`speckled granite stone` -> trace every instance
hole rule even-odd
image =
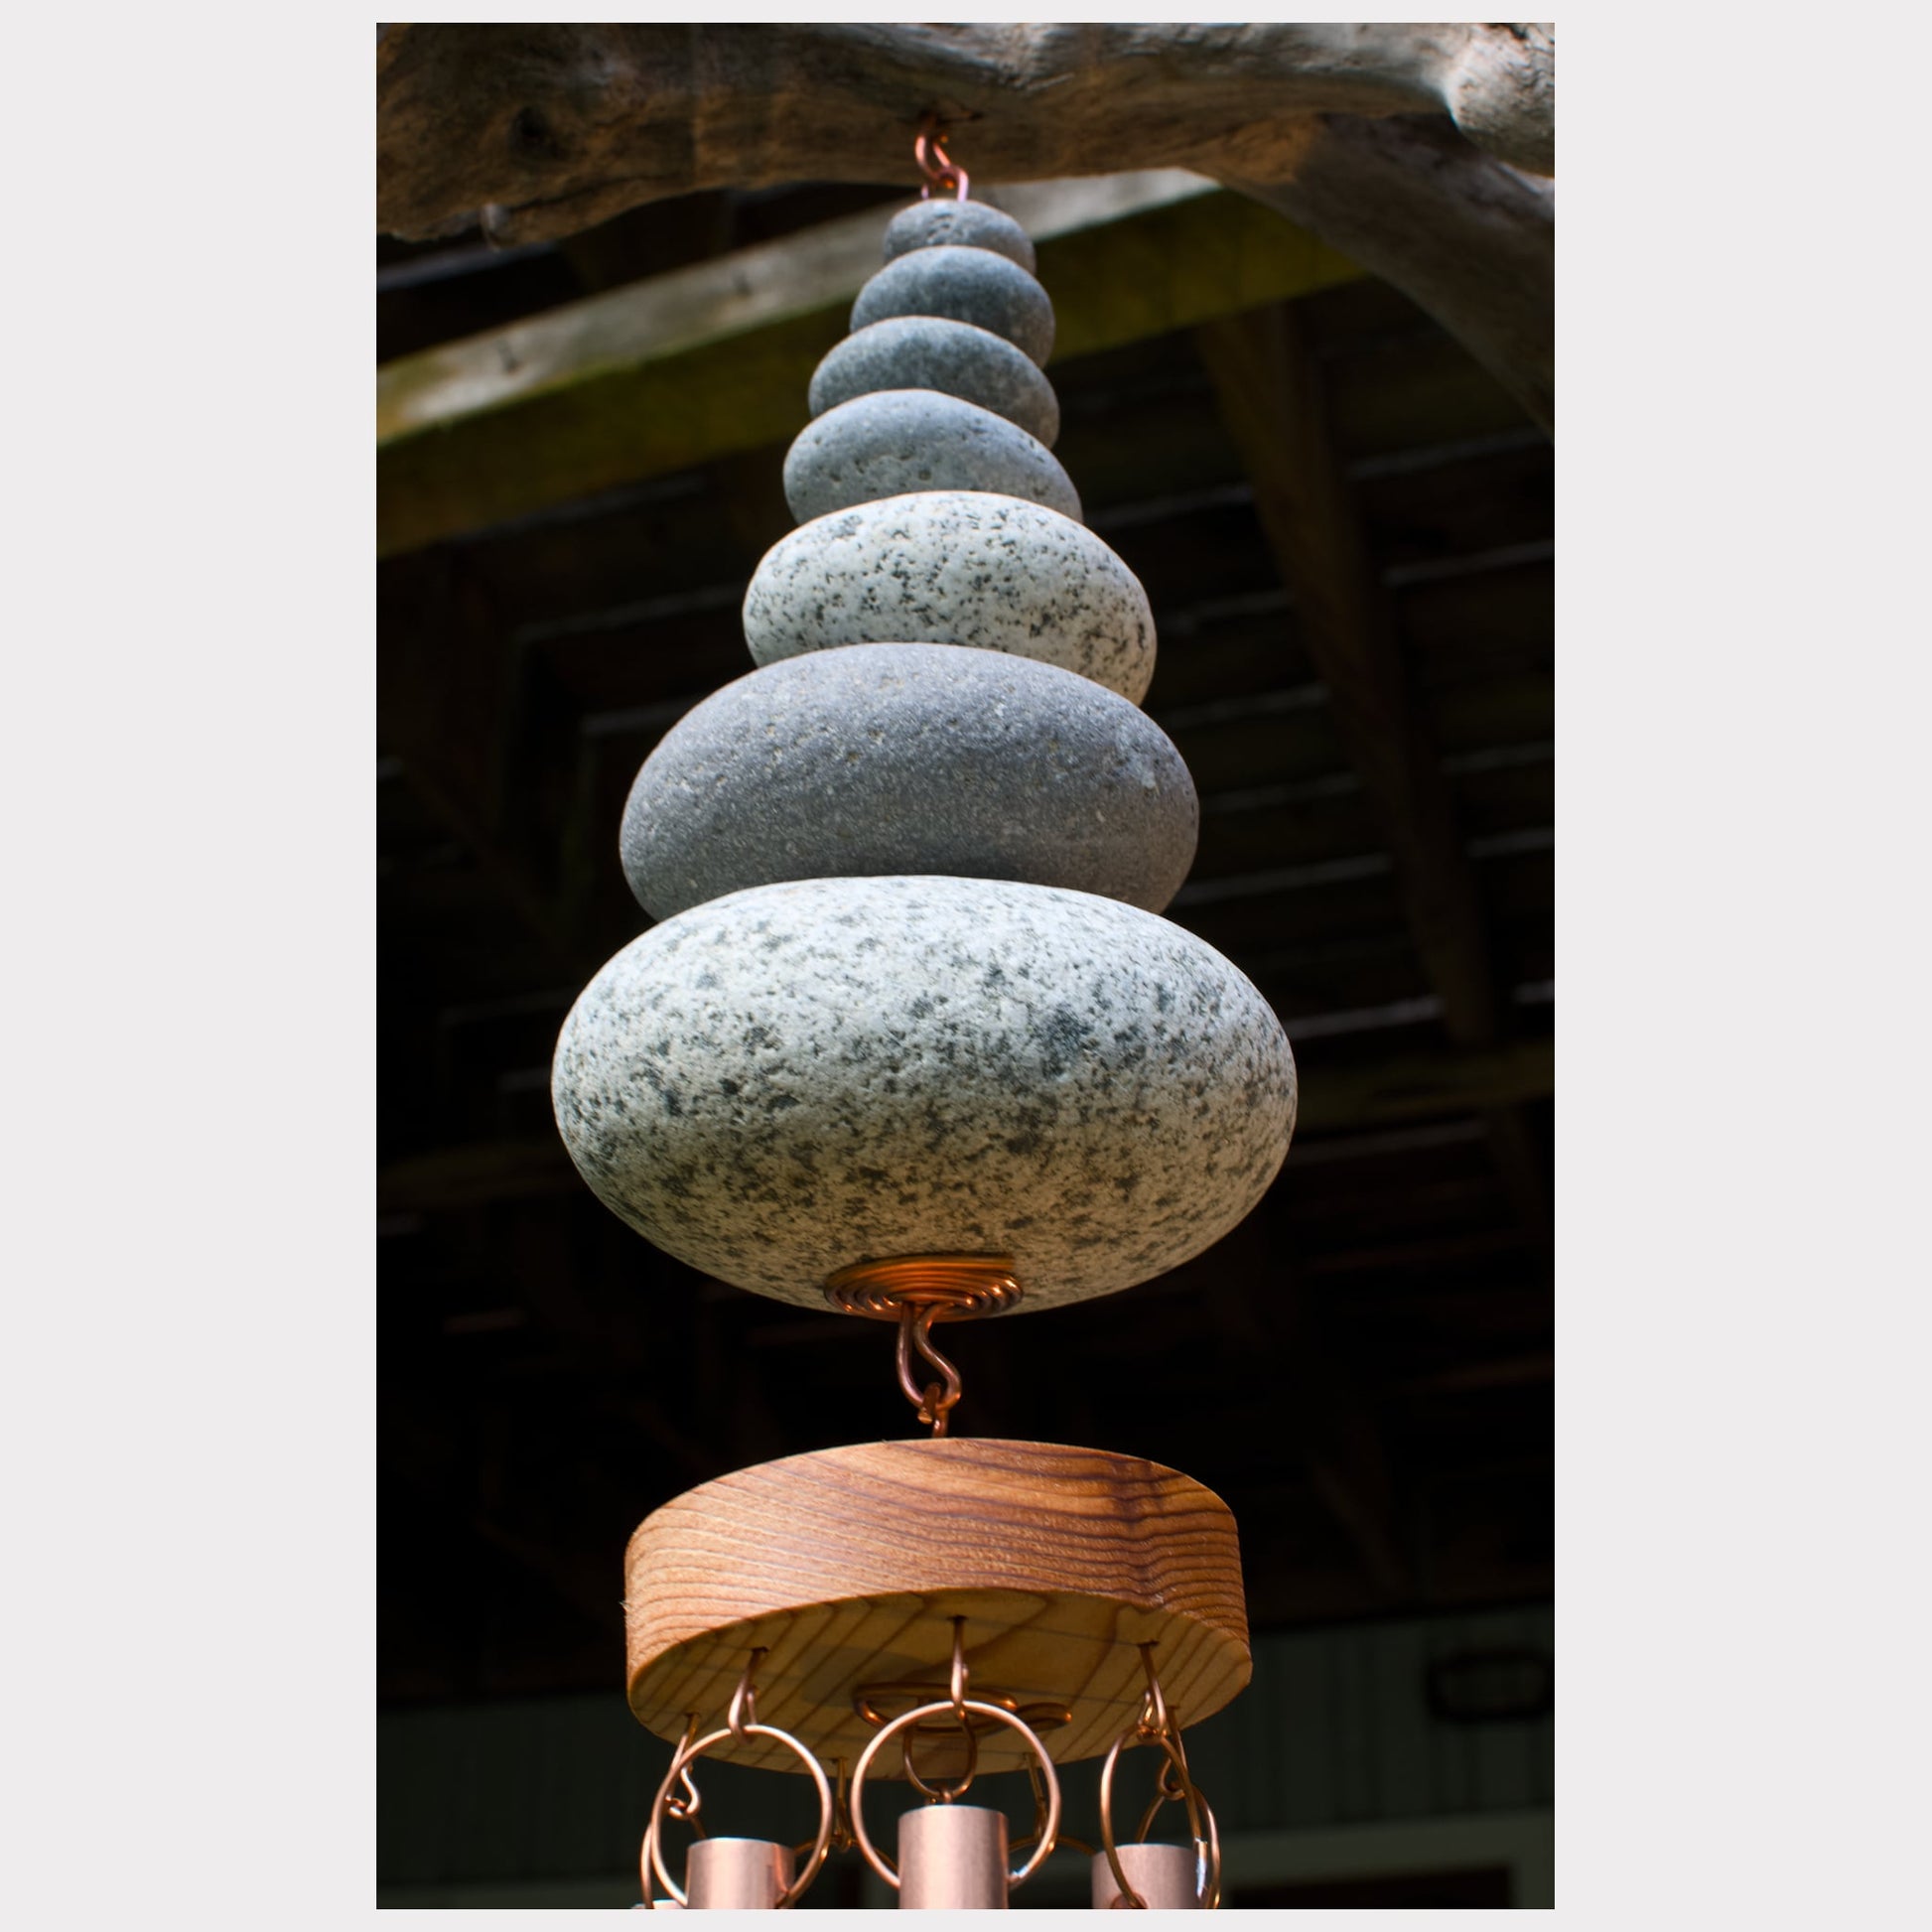
[[[1074,521],[1036,504],[983,491],[906,493],[805,523],[769,550],[751,579],[742,615],[753,659],[764,664],[804,652],[860,643],[925,641],[965,645],[1056,663],[1139,703],[1148,689],[1156,661],[1156,634],[1149,603],[1137,579],[1104,541]]]
[[[982,327],[1018,345],[1034,362],[1043,364],[1051,350],[1054,333],[1053,310],[1045,291],[1032,275],[1004,255],[979,247],[939,245],[917,248],[889,262],[863,286],[851,312],[850,327],[854,332],[884,319],[906,316],[944,317]]]
[[[595,1193],[632,1228],[693,1267],[753,1292],[814,1308],[827,1275],[857,1260],[926,1252],[1011,1252],[1025,1292],[1021,1314],[1123,1289],[1172,1269],[1214,1243],[1256,1204],[1280,1167],[1292,1135],[1296,1088],[1291,1049],[1269,1005],[1232,965],[1180,927],[1112,900],[1041,886],[915,876],[771,885],[710,901],[646,931],[601,970],[566,1019],[552,1071],[555,1112],[570,1155]]]
[[[892,219],[884,234],[884,258],[890,262],[915,249],[939,245],[959,245],[991,249],[1011,259],[1032,275],[1037,269],[1034,245],[1023,226],[1012,216],[981,202],[934,197],[901,209]]]
[[[810,384],[809,405],[814,417],[855,396],[886,390],[923,389],[939,391],[984,407],[1016,424],[1049,448],[1057,438],[1060,418],[1057,400],[1047,379],[1022,351],[991,332],[963,323],[936,318],[900,317],[876,323],[843,340],[821,362]]]
[[[988,409],[929,389],[877,391],[838,405],[807,426],[794,441],[784,463],[783,482],[788,504],[800,522],[868,501],[919,490],[985,490],[1040,502],[1077,521],[1081,513],[1079,498],[1064,469],[1036,438]]]
[[[771,664],[734,681],[686,715],[647,758],[629,793],[620,839],[623,870],[639,901],[658,919],[735,891],[781,881],[890,874],[943,875],[1066,887],[1158,911],[1172,899],[1192,861],[1198,826],[1198,801],[1184,763],[1167,735],[1134,705],[1083,676],[1030,659],[935,643],[883,643],[817,652]]]

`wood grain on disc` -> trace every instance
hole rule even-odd
[[[1204,1720],[1247,1686],[1251,1667],[1235,1521],[1219,1497],[1181,1473],[1139,1458],[1086,1449],[992,1440],[922,1439],[814,1451],[738,1471],[678,1496],[639,1525],[626,1550],[627,1676],[631,1710],[655,1734],[674,1740],[693,1711],[707,1727],[720,1724],[750,1650],[766,1649],[758,1677],[759,1720],[794,1733],[824,1758],[854,1760],[872,1733],[852,1709],[857,1688],[887,1680],[925,1679],[943,1696],[954,1615],[966,1616],[965,1651],[975,1687],[1072,1707],[1072,1723],[1042,1737],[1058,1762],[1100,1754],[1137,1712],[1144,1682],[1138,1645],[1151,1639],[1167,1698],[1184,1725]],[[983,1738],[980,1756],[993,1768],[1018,1763],[1023,1746],[1004,1728]],[[797,1767],[787,1753],[756,1745],[736,1754],[739,1762]],[[933,1756],[928,1775],[946,1775],[945,1762]]]

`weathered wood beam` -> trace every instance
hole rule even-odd
[[[1455,826],[1449,787],[1409,685],[1389,610],[1376,582],[1362,527],[1328,426],[1321,374],[1292,309],[1278,307],[1211,323],[1196,331],[1196,342],[1253,486],[1256,514],[1294,602],[1298,637],[1329,693],[1328,714],[1380,819],[1409,917],[1432,982],[1444,1000],[1446,1030],[1458,1045],[1488,1045],[1496,1035],[1496,999],[1473,873]]]
[[[1469,146],[1442,123],[1404,118],[1373,120],[1337,115],[1299,123],[1302,146],[1293,174],[1277,183],[1227,177],[1225,185],[1260,200],[1401,290],[1445,327],[1521,405],[1547,435],[1554,428],[1554,183],[1525,176]]]
[[[1538,1039],[1483,1053],[1414,1053],[1360,1066],[1325,1066],[1304,1077],[1298,1131],[1338,1132],[1370,1129],[1407,1121],[1459,1115],[1547,1096],[1553,1091],[1554,1055],[1550,1041]],[[559,1141],[553,1139],[479,1143],[408,1158],[385,1167],[378,1179],[378,1209],[383,1215],[459,1211],[495,1202],[580,1192],[584,1185]]]
[[[563,501],[781,441],[805,426],[808,379],[820,358],[846,334],[851,302],[878,265],[886,210],[844,219],[599,296],[385,365],[377,375],[378,555],[388,556]],[[1177,170],[1089,181],[1035,183],[998,198],[1033,233],[1056,309],[1056,358],[1110,347],[1358,278],[1359,267],[1256,203]]]
[[[413,26],[387,29],[378,46],[378,222],[417,238],[480,226],[502,243],[572,234],[641,203],[703,190],[801,181],[909,182],[909,138],[927,112],[956,128],[955,153],[980,184],[1181,165],[1262,199],[1420,302],[1548,428],[1552,420],[1554,195],[1546,180],[1554,171],[1554,30],[1546,24]]]
[[[1453,1043],[1470,1049],[1493,1049],[1503,1037],[1502,992],[1491,969],[1478,890],[1447,780],[1406,672],[1391,607],[1377,579],[1339,452],[1329,431],[1321,373],[1292,309],[1282,306],[1204,325],[1195,338],[1254,487],[1256,513],[1294,601],[1301,643],[1329,691],[1329,714],[1382,824],[1407,913]],[[1504,1109],[1487,1118],[1502,1176],[1527,1224],[1548,1227],[1547,1193],[1525,1125]]]
[[[1546,175],[1554,172],[1554,29],[1547,25],[1392,24],[433,24],[385,27],[376,50],[378,225],[417,239],[483,225],[497,241],[556,238],[647,202],[712,189],[816,180],[890,183],[908,178],[911,138],[928,112],[958,130],[957,157],[984,183],[1105,173],[1122,165],[1177,166],[1264,183],[1288,178],[1301,158],[1294,122],[1316,115],[1446,115],[1472,144],[1508,164]]]

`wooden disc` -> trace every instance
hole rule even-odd
[[[1140,1458],[1072,1447],[975,1439],[922,1439],[843,1448],[782,1458],[705,1483],[657,1510],[636,1529],[625,1552],[628,1696],[634,1715],[657,1735],[675,1740],[693,1712],[707,1728],[720,1724],[752,1649],[765,1649],[757,1674],[758,1722],[791,1731],[827,1762],[855,1760],[874,1731],[854,1711],[855,1693],[883,1682],[923,1681],[944,1697],[955,1614],[962,1616],[973,1697],[998,1693],[1069,1709],[1071,1722],[1041,1733],[1056,1762],[1101,1754],[1138,1711],[1145,1683],[1139,1645],[1150,1640],[1168,1703],[1185,1725],[1207,1718],[1247,1686],[1251,1665],[1235,1522],[1222,1500],[1183,1474]],[[981,1737],[980,1761],[995,1769],[1020,1763],[1026,1746],[1005,1727]],[[716,1752],[746,1763],[797,1768],[788,1755],[757,1740]],[[954,1775],[943,1738],[921,1745],[916,1763],[926,1777]],[[889,1749],[879,1770],[897,1772],[897,1752]]]

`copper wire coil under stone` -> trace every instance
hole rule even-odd
[[[825,1299],[842,1311],[877,1319],[896,1320],[906,1308],[936,1305],[944,1311],[938,1319],[974,1318],[1010,1311],[1023,1298],[1024,1290],[1015,1277],[1012,1257],[987,1255],[920,1255],[861,1261],[841,1270],[826,1281]]]
[[[825,356],[812,378],[807,399],[814,418],[856,396],[891,389],[931,389],[976,404],[1008,419],[1050,448],[1060,432],[1060,410],[1050,382],[1021,350],[995,334],[967,323],[928,317],[899,317],[877,322],[847,337]]]

